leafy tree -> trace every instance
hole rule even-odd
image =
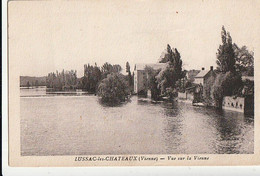
[[[102,76],[102,78],[106,78],[108,74],[112,73],[113,71],[113,66],[107,62],[106,63],[105,62],[101,68]]]
[[[133,70],[132,75],[132,83],[131,83],[133,90],[134,88],[134,80],[135,74]]]
[[[216,106],[220,108],[222,107],[222,101],[224,96],[240,96],[243,94],[242,91],[244,86],[241,77],[241,75],[245,73],[251,76],[254,74],[254,53],[248,51],[246,45],[240,48],[234,43],[232,43],[232,39],[229,33],[225,29],[223,25],[221,34],[222,38],[222,43],[219,47],[217,55],[218,73],[213,86],[213,94]]]
[[[117,73],[121,72],[122,69],[120,65],[112,65],[107,62],[105,63],[104,63],[102,67],[98,67],[96,63],[95,64],[94,66],[88,64],[84,66],[84,76],[82,79],[82,88],[90,92],[95,93],[97,92],[100,81],[106,78],[107,78],[108,75],[113,73]]]
[[[102,79],[106,78],[108,74],[115,73],[120,73],[122,71],[122,67],[119,65],[111,65],[110,63],[106,62],[106,64],[105,62],[101,68],[102,75]]]
[[[84,76],[82,80],[82,88],[90,92],[96,92],[97,88],[102,76],[101,73],[100,69],[97,65],[96,62],[94,66],[93,66],[89,64],[84,66]]]
[[[100,82],[102,75],[100,68],[98,67],[96,63],[95,64],[93,71],[93,78],[95,86],[95,88],[96,90],[99,82]]]
[[[126,71],[128,74],[128,83],[131,88],[131,91],[133,91],[133,78],[131,74],[130,66],[129,62],[126,62]]]
[[[203,100],[201,101],[205,102],[203,103],[209,106],[215,105],[214,104],[214,98],[213,94],[214,90],[213,91],[214,84],[216,80],[216,77],[215,76],[212,76],[208,77],[204,85],[203,86],[203,94],[201,98],[203,98]],[[217,80],[221,78],[219,76],[219,78]],[[218,85],[217,83],[216,86]],[[221,72],[220,74],[222,74]]]
[[[170,45],[168,43],[167,48],[167,54],[168,60],[166,68],[162,69],[156,77],[156,78],[162,94],[165,93],[165,92],[167,88],[174,89],[176,88],[176,83],[177,81],[185,76],[185,74],[182,70],[182,62],[180,54],[176,48],[171,49]]]
[[[239,95],[243,86],[242,80],[240,75],[234,73],[230,71],[229,72],[223,73],[219,73],[217,76],[213,86],[213,94],[216,106],[220,108],[222,107],[222,101],[224,96],[228,96]]]
[[[101,98],[103,102],[113,105],[117,104],[126,100],[130,92],[129,90],[129,86],[123,75],[120,73],[112,73],[108,75],[107,74],[107,78],[103,79],[99,85],[98,88],[98,94]]]
[[[249,52],[246,46],[242,46],[240,49],[234,42],[233,47],[235,53],[236,67],[236,68],[240,73],[244,73],[248,76],[253,76],[254,74],[254,52]]]
[[[120,73],[122,71],[122,67],[120,65],[116,64],[117,65],[113,65],[113,72],[116,73]]]
[[[186,87],[187,83],[186,85],[187,80],[187,76],[186,76],[188,72],[187,70],[183,70],[182,73],[182,78],[176,81],[176,87],[178,92],[185,92]]]
[[[64,90],[65,88],[68,89],[75,89],[75,88],[77,84],[77,73],[76,69],[75,71],[73,70],[64,72],[64,69],[60,74],[57,70],[55,74],[54,72],[48,74],[48,75],[46,79],[47,87],[49,88],[53,88],[55,90]]]
[[[218,71],[223,72],[229,72],[227,71],[235,72],[235,64],[236,62],[235,57],[235,53],[233,48],[232,39],[229,32],[226,32],[226,31],[223,25],[222,28],[221,35],[222,41],[222,45],[220,45],[216,55],[217,55],[217,63],[216,61],[218,68],[217,66]]]
[[[129,73],[130,71],[130,66],[129,62],[126,62],[126,72]]]

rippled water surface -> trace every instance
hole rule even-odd
[[[136,96],[132,97],[130,102],[124,104],[118,107],[109,107],[104,105],[99,102],[98,97],[89,95],[88,96],[77,93],[51,95],[47,94],[45,88],[40,88],[36,89],[21,89],[21,94],[20,101],[21,107],[20,111],[21,117],[21,155],[57,155],[122,154],[210,154],[218,153],[220,154],[239,153],[253,153],[254,149],[254,118],[237,112],[227,111],[218,111],[203,107],[195,107],[190,104],[179,102],[169,103],[165,102],[159,103],[153,103],[149,101],[140,99]]]

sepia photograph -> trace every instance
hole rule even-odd
[[[260,1],[221,1],[188,0],[182,1],[112,1],[8,1],[8,50],[9,72],[9,116],[10,150],[14,165],[20,165],[14,158],[27,159],[34,158],[29,166],[34,166],[33,161],[37,161],[37,157],[46,157],[46,161],[56,157],[74,157],[70,162],[85,161],[86,166],[94,162],[136,162],[166,162],[165,165],[172,160],[199,161],[214,163],[210,156],[224,157],[257,157],[259,146],[256,141],[256,122],[255,103],[257,102],[255,94],[256,71],[254,67],[256,62],[255,57],[259,51],[259,17]]]

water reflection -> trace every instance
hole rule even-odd
[[[172,154],[179,153],[193,154],[214,153],[224,154],[239,153],[253,153],[253,134],[254,118],[251,116],[247,116],[242,113],[222,110],[217,110],[214,108],[196,107],[180,102],[165,102],[157,104],[163,108],[163,122],[164,120],[163,133],[164,141],[167,154],[172,153]],[[139,101],[138,105],[149,106],[150,101]]]
[[[245,115],[241,113],[229,111],[219,111],[213,108],[195,107],[190,104],[179,102],[154,102],[146,98],[131,97],[131,101],[112,107],[100,102],[97,96],[83,95],[77,96],[69,94],[51,94],[53,95],[46,94],[46,90],[42,89],[36,91],[31,89],[27,90],[21,89],[21,155],[61,155],[112,154],[212,154],[228,154],[241,153],[239,154],[253,153],[254,149],[254,117]]]
[[[110,102],[106,102],[102,100],[102,99],[98,97],[98,102],[101,106],[106,107],[121,107],[125,105],[126,105],[126,104],[131,102],[131,99],[127,100],[124,102],[116,103]]]

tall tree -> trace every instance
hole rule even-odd
[[[105,62],[101,68],[102,76],[102,78],[106,78],[107,75],[113,72],[113,66],[107,62],[106,63]]]
[[[129,62],[126,62],[126,71],[128,74],[128,78],[129,86],[132,86],[132,78],[131,73],[130,66]]]
[[[93,66],[89,64],[84,66],[84,76],[82,82],[83,88],[88,91],[91,92],[96,92],[98,85],[99,81],[100,83],[101,77],[101,73],[100,69],[97,65],[96,62],[94,66]]]
[[[129,73],[130,71],[130,66],[129,62],[126,62],[126,72]]]
[[[106,78],[108,74],[115,73],[120,73],[122,71],[122,67],[121,66],[117,64],[115,65],[111,65],[110,63],[106,62],[106,64],[105,62],[101,68],[102,75],[102,79]]]
[[[116,73],[120,73],[122,71],[122,67],[120,65],[116,64],[114,65],[113,66],[113,72]]]
[[[159,63],[165,63],[169,62],[171,55],[170,53],[173,52],[170,50],[172,50],[170,45],[168,43],[167,45],[167,49],[163,51],[159,59]]]
[[[46,77],[47,87],[49,88],[53,88],[55,90],[63,90],[64,88],[65,87],[70,89],[74,89],[76,87],[77,81],[77,72],[73,70],[64,72],[64,69],[60,74],[57,70],[56,73],[56,74],[53,72],[48,74],[47,79]]]
[[[235,54],[236,65],[236,69],[242,73],[243,73],[249,76],[253,76],[254,74],[254,52],[248,50],[246,46],[238,47],[234,42],[233,47]]]
[[[178,48],[172,48],[172,50],[169,44],[167,46],[167,54],[168,59],[166,68],[162,69],[156,77],[157,81],[162,93],[164,93],[168,87],[169,88],[175,89],[176,87],[176,83],[177,81],[185,76],[185,74],[182,70],[182,63],[181,56],[177,49]]]
[[[223,25],[222,27],[221,36],[222,40],[222,44],[220,45],[218,50],[216,54],[217,55],[217,59],[216,64],[217,62],[217,67],[218,71],[225,73],[229,71],[234,72],[235,72],[235,62],[236,64],[235,57],[235,53],[233,48],[232,39],[229,32],[226,32],[226,31]]]

